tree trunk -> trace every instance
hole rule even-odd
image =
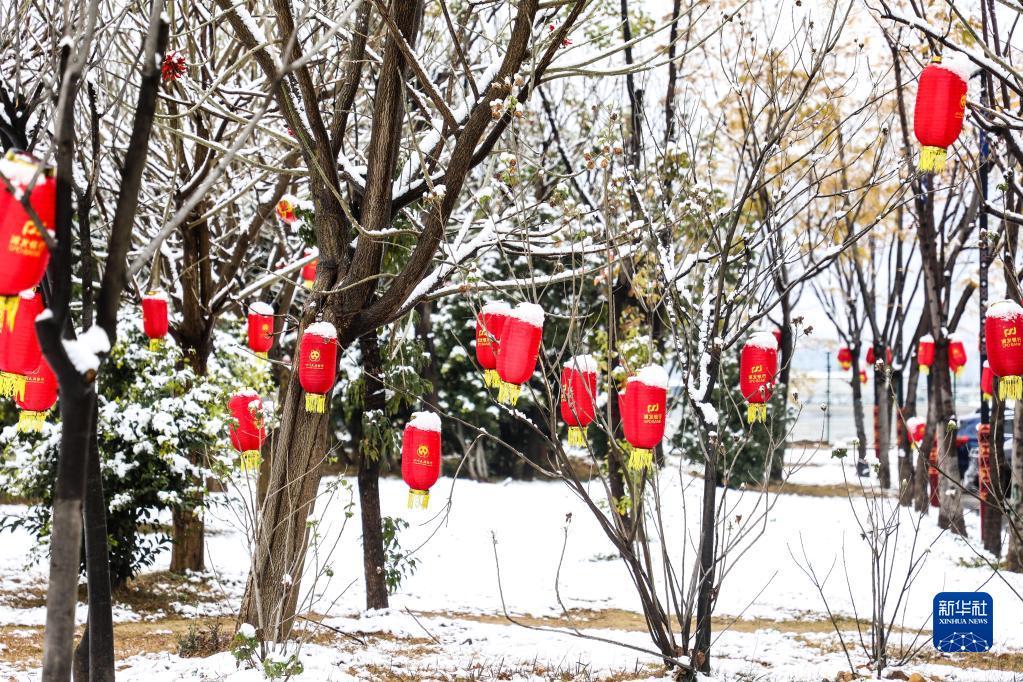
[[[856,454],[857,458],[857,474],[865,477],[869,472],[866,463],[867,441],[865,424],[864,405],[862,387],[860,380],[859,352],[860,348],[859,344],[855,344],[851,347],[852,353],[851,380],[853,403],[854,421],[857,440]]]
[[[938,442],[939,489],[939,507],[938,526],[964,536],[966,532],[962,508],[962,495],[958,484],[960,480],[956,444],[956,430],[948,428],[955,418],[952,400],[951,374],[948,364],[948,338],[935,338],[935,356],[931,374],[934,390],[934,403],[937,411],[935,425]]]
[[[86,553],[88,584],[88,621],[82,644],[88,647],[88,678],[90,682],[112,682],[114,678],[114,643],[108,538],[106,520],[106,510],[96,428],[98,412],[94,401],[84,506],[84,537]]]
[[[792,307],[789,291],[786,287],[780,296],[780,304],[782,311],[782,320],[778,382],[776,389],[779,412],[772,422],[773,438],[769,476],[771,481],[781,481],[784,468],[785,454],[785,443],[788,429],[787,410],[791,393],[790,383],[791,373],[791,363],[794,341],[792,331]]]
[[[697,602],[696,633],[692,656],[694,668],[701,673],[710,674],[710,649],[712,641],[712,614],[715,573],[715,538],[717,467],[717,444],[712,442],[707,449],[708,456],[705,465],[704,487],[701,520],[701,537],[699,549],[699,580]]]
[[[385,561],[379,491],[380,457],[372,454],[372,449],[363,441],[358,479],[362,529],[364,572],[366,587],[366,609],[384,609],[388,607],[388,593],[385,577]],[[363,359],[364,392],[364,411],[369,412],[383,412],[385,405],[384,387],[380,379],[382,370],[378,337],[375,332],[366,335],[360,341]]]
[[[987,505],[982,533],[983,546],[998,558],[1002,555],[1002,541],[1003,511],[1007,498],[1006,492],[1010,489],[1010,480],[1011,474],[1005,458],[1004,447],[1004,404],[998,399],[997,390],[992,394],[991,425],[989,439],[989,484]]]
[[[874,377],[876,390],[875,419],[875,449],[879,464],[878,475],[880,488],[887,489],[891,487],[891,469],[889,456],[891,432],[891,390],[888,384],[888,373],[889,365],[886,361],[882,370],[875,369]],[[879,352],[875,347],[875,357],[886,358],[886,348]]]

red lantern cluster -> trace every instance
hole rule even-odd
[[[1017,401],[1023,398],[1023,307],[1011,300],[1003,300],[991,304],[986,311],[985,320],[986,347],[991,373],[999,378],[998,387],[1000,400]]]
[[[46,416],[56,402],[58,391],[58,382],[47,361],[43,358],[35,372],[25,375],[23,392],[16,398],[16,403],[20,410],[19,420],[17,427],[20,432],[37,432],[42,431]]]
[[[853,356],[851,350],[847,347],[841,347],[837,353],[837,359],[840,366],[843,370],[849,370],[852,366]]]
[[[416,506],[427,509],[429,501],[429,490],[436,482],[440,474],[441,458],[441,424],[439,416],[432,412],[415,412],[403,431],[402,452],[402,474],[404,482],[409,486],[408,505],[410,509]]]
[[[275,211],[279,219],[283,222],[290,225],[297,221],[296,207],[297,205],[297,199],[290,195],[285,195],[276,203]]]
[[[306,328],[299,343],[299,377],[301,386],[306,393],[305,407],[307,412],[322,413],[326,412],[326,396],[332,389],[336,380],[337,364],[337,335],[335,327],[327,322],[317,322]]]
[[[161,291],[149,291],[142,297],[143,325],[145,334],[149,339],[149,350],[158,351],[162,346],[169,329],[168,299],[165,293]]]
[[[562,418],[568,427],[568,445],[574,447],[585,447],[587,442],[586,437],[586,429],[595,417],[595,404],[598,368],[596,360],[590,355],[582,355],[571,358],[563,367],[561,375],[561,385],[560,408]]]
[[[301,273],[304,288],[312,289],[314,285],[317,273],[318,258],[314,258],[302,266]],[[304,256],[315,256],[318,252],[312,249],[307,249]]]
[[[477,360],[484,371],[484,383],[489,388],[499,387],[502,383],[497,370],[497,360],[499,343],[506,319],[511,312],[511,308],[505,301],[491,301],[483,306],[476,320],[476,354]]]
[[[920,373],[924,375],[929,374],[930,368],[933,364],[935,356],[934,339],[930,334],[922,336],[918,344],[917,353],[918,364]]]
[[[772,335],[761,331],[752,335],[742,349],[740,357],[740,388],[743,396],[749,404],[747,417],[749,423],[766,422],[766,403],[770,400],[777,371],[777,345]]]
[[[265,358],[272,347],[274,339],[273,332],[274,325],[273,310],[268,304],[261,302],[255,302],[248,307],[247,328],[248,346],[258,357]]]
[[[877,359],[872,345],[868,350],[866,356],[867,363],[872,366],[875,365]],[[892,364],[893,356],[891,349],[886,347],[885,352],[885,362],[888,366]]]
[[[668,374],[661,366],[651,365],[641,369],[627,381],[625,390],[618,397],[625,440],[632,446],[627,466],[631,471],[636,472],[653,467],[653,451],[663,439],[666,423]]]
[[[3,373],[0,383],[0,394],[10,397],[23,398],[25,389],[26,376],[37,372],[43,360],[35,325],[36,318],[44,309],[42,298],[36,291],[28,290],[7,301],[16,299],[14,304],[5,305],[0,320],[5,330],[3,341],[4,346]]]
[[[950,370],[957,375],[961,374],[967,362],[967,356],[964,344],[957,336],[953,335],[949,337],[948,356],[948,362]]]
[[[535,371],[542,338],[544,311],[540,306],[532,303],[525,302],[519,304],[507,314],[501,334],[497,359],[497,371],[501,382],[498,399],[501,404],[516,405],[522,385],[528,381]]]
[[[968,75],[959,68],[957,63],[945,62],[938,55],[923,71],[920,77],[914,113],[914,133],[922,146],[918,166],[920,172],[940,172],[944,167],[948,148],[959,138],[963,124],[968,86]]]
[[[34,289],[43,278],[50,256],[49,250],[33,219],[21,202],[28,191],[28,202],[46,230],[52,234],[55,216],[56,183],[51,173],[45,171],[35,158],[26,154],[8,152],[0,162],[0,173],[7,182],[0,182],[0,304],[6,309],[19,304],[18,295],[24,291]]]
[[[251,389],[244,389],[234,393],[229,400],[228,407],[232,420],[229,429],[232,446],[240,453],[239,462],[242,471],[249,472],[258,471],[261,459],[260,451],[266,436],[264,413],[262,400],[257,392]]]
[[[994,376],[992,370],[988,361],[985,361],[982,367],[981,380],[982,400],[991,400],[994,392]]]

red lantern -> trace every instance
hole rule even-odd
[[[7,306],[18,304],[18,300],[4,301],[5,297],[16,297],[23,291],[33,289],[40,283],[51,255],[34,221],[21,203],[21,199],[30,186],[29,202],[44,227],[52,234],[55,216],[56,183],[50,172],[43,172],[40,162],[28,154],[9,152],[0,161],[0,173],[7,181],[0,183],[0,304]],[[8,184],[14,188],[14,192],[9,191]]]
[[[232,418],[229,428],[232,446],[240,453],[240,466],[243,472],[258,471],[261,459],[260,450],[266,436],[263,403],[258,393],[251,389],[243,389],[233,394],[227,405]]]
[[[919,417],[912,417],[906,421],[906,426],[912,440],[918,445],[923,441],[926,429],[926,421]]]
[[[949,337],[948,358],[949,368],[957,375],[961,374],[967,362],[967,356],[964,344],[957,336],[953,335]]]
[[[274,339],[273,332],[274,321],[273,316],[273,309],[267,304],[263,302],[254,302],[249,306],[247,319],[248,343],[250,349],[259,357],[266,358],[268,351],[272,348]]]
[[[773,337],[769,333],[759,332],[752,335],[742,349],[740,357],[740,387],[743,397],[748,401],[748,423],[766,422],[766,403],[770,400],[777,371],[777,346]]]
[[[775,338],[778,348],[781,349],[782,341],[782,330],[776,327],[771,332]]]
[[[860,370],[859,373],[859,377],[860,383],[864,385],[867,384],[868,380],[868,376],[865,370]]]
[[[144,331],[149,340],[149,351],[158,351],[161,347],[169,329],[168,308],[168,302],[166,294],[161,291],[149,291],[142,297],[143,321]]]
[[[961,66],[959,60],[943,62],[939,55],[923,71],[920,77],[914,114],[914,133],[922,146],[918,167],[921,172],[940,172],[944,167],[948,148],[956,141],[962,129],[968,88],[969,68]]]
[[[502,384],[497,371],[497,348],[507,318],[511,311],[511,307],[505,301],[491,301],[484,305],[476,320],[476,359],[484,370],[484,383],[488,388],[498,387]]]
[[[627,381],[625,391],[619,394],[619,403],[625,440],[630,444],[631,450],[627,466],[633,472],[653,467],[653,450],[661,441],[665,432],[668,376],[662,366],[650,365],[641,369]]]
[[[285,223],[291,225],[297,221],[296,209],[297,203],[297,199],[291,195],[286,195],[277,202],[275,209],[277,216]]]
[[[562,418],[568,427],[568,446],[586,447],[586,429],[595,417],[595,400],[597,388],[597,363],[592,355],[581,355],[570,359],[563,367],[561,377],[561,392],[560,409]]]
[[[1014,301],[1002,300],[991,304],[986,311],[985,326],[986,348],[992,373],[999,378],[999,398],[1008,401],[1017,401],[1023,398],[1023,307]]]
[[[866,360],[868,364],[873,366],[876,362],[876,358],[873,346],[867,348]],[[885,359],[886,364],[891,365],[893,357],[892,352],[890,348],[886,348],[885,355],[886,361]]]
[[[840,366],[843,370],[847,370],[851,368],[853,358],[851,350],[847,347],[842,347],[838,350],[837,357]]]
[[[982,367],[981,381],[982,397],[985,400],[991,400],[993,393],[993,383],[994,376],[988,361],[985,361]]]
[[[429,502],[429,490],[436,482],[440,474],[441,458],[441,424],[439,416],[432,412],[415,412],[403,431],[402,454],[402,474],[404,482],[409,486],[408,508],[420,507],[426,510]]]
[[[542,334],[544,311],[539,305],[523,302],[510,311],[502,329],[499,345],[497,368],[501,384],[497,401],[506,404],[515,405],[521,390],[521,385],[527,382],[535,371]]]
[[[43,358],[36,371],[25,375],[24,391],[16,400],[16,404],[21,410],[17,427],[20,432],[41,432],[46,416],[56,402],[58,390],[58,382],[48,363]]]
[[[324,413],[326,408],[326,396],[332,389],[335,383],[337,367],[337,334],[333,325],[327,322],[317,322],[307,327],[301,339],[299,353],[299,377],[301,386],[306,393],[306,412]]]
[[[302,266],[301,275],[304,288],[312,289],[314,285],[317,273],[318,258],[314,258]],[[304,253],[306,257],[318,255],[318,251],[313,249],[306,249]]]
[[[7,327],[5,369],[6,374],[0,392],[9,397],[20,397],[24,395],[26,375],[36,373],[43,360],[35,325],[36,318],[44,309],[42,297],[34,291],[28,290],[17,297],[20,302],[12,309],[8,308],[0,322]]]
[[[921,337],[918,346],[917,352],[919,369],[921,374],[927,375],[934,361],[935,353],[933,336],[928,334]]]

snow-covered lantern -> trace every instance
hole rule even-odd
[[[289,225],[294,224],[297,220],[296,208],[298,201],[293,195],[284,195],[277,203],[275,207],[276,214],[281,221]]]
[[[595,402],[597,387],[598,365],[593,355],[580,355],[572,358],[564,364],[561,375],[560,409],[562,418],[568,427],[568,443],[570,447],[585,447],[587,442],[586,437],[587,426],[595,419]]]
[[[312,289],[314,285],[317,273],[318,258],[314,258],[302,266],[301,273],[304,288]],[[312,249],[306,249],[304,254],[306,257],[319,255],[317,251]]]
[[[668,374],[662,367],[657,365],[649,365],[641,369],[627,380],[625,390],[619,394],[619,406],[622,418],[623,434],[630,447],[630,453],[627,465],[630,470],[636,472],[653,466],[653,451],[660,443],[664,435],[666,420]]]
[[[1017,401],[1023,398],[1023,307],[1011,300],[1001,300],[991,304],[986,311],[985,324],[985,333],[986,347],[990,369],[999,379],[999,399],[1009,401]]]
[[[958,138],[962,130],[968,89],[969,67],[958,60],[943,62],[941,56],[936,56],[920,75],[914,114],[914,134],[922,146],[918,166],[919,171],[936,173],[942,171],[945,165],[947,150]]]
[[[837,353],[837,360],[840,366],[844,370],[849,370],[852,365],[853,357],[851,349],[847,347],[840,347]]]
[[[144,332],[149,339],[149,349],[154,352],[160,349],[169,330],[168,298],[164,291],[154,290],[146,293],[142,299],[143,322]]]
[[[949,337],[948,354],[948,362],[950,370],[957,375],[961,374],[967,362],[967,355],[964,343],[960,338],[953,334]]]
[[[872,346],[867,349],[866,360],[867,364],[874,367],[876,364],[877,358],[875,354],[873,346]],[[885,364],[890,365],[892,364],[893,356],[890,346],[885,348]]]
[[[934,340],[932,335],[928,334],[921,337],[917,349],[917,360],[920,373],[924,375],[929,374],[930,368],[933,364],[935,356]]]
[[[4,363],[4,374],[0,393],[10,397],[20,397],[24,395],[26,375],[36,372],[43,360],[35,325],[36,318],[44,309],[42,298],[38,293],[32,290],[22,291],[18,297],[19,303],[15,306],[6,307],[0,321],[7,329],[7,334],[4,340],[6,347],[6,355]]]
[[[988,361],[985,361],[982,366],[981,381],[982,399],[986,401],[991,400],[994,392],[994,375],[992,370]]]
[[[273,316],[273,309],[267,303],[257,301],[249,305],[247,316],[247,335],[249,348],[259,357],[266,358],[269,351],[272,347],[274,339],[273,332],[274,323]]]
[[[251,389],[243,389],[234,393],[229,400],[228,407],[232,419],[229,429],[232,446],[239,452],[239,464],[243,472],[253,472],[258,471],[261,459],[260,451],[266,436],[264,413],[262,400],[257,392]]]
[[[920,417],[910,417],[906,422],[906,427],[910,437],[913,442],[918,445],[923,442],[926,429],[926,420]]]
[[[499,343],[506,319],[511,311],[511,307],[507,302],[498,300],[485,303],[476,319],[476,354],[477,360],[484,371],[484,382],[486,386],[491,388],[500,386],[501,382],[497,369],[497,355]]]
[[[305,408],[308,413],[324,413],[326,409],[326,395],[330,393],[336,380],[337,364],[337,334],[334,326],[328,322],[322,321],[310,325],[304,330],[299,347],[299,377],[301,386],[306,393]]]
[[[524,301],[508,312],[500,337],[497,370],[501,382],[498,398],[499,403],[515,405],[519,396],[522,384],[527,383],[535,370],[542,338],[542,331],[544,320],[544,312],[541,306]]]
[[[44,358],[34,372],[25,375],[23,392],[16,399],[16,403],[20,411],[17,429],[23,432],[37,432],[41,431],[47,415],[56,402],[58,391],[58,382],[48,363]]]
[[[428,411],[413,413],[403,432],[402,449],[402,474],[404,482],[409,486],[408,501],[408,508],[420,507],[426,510],[429,502],[429,491],[439,478],[441,463],[441,422],[438,414]]]
[[[55,218],[56,184],[52,174],[44,169],[39,161],[30,155],[10,151],[0,161],[0,173],[7,182],[0,182],[0,303],[6,308],[14,307],[20,302],[19,293],[36,288],[45,273],[50,256],[50,252],[34,221],[21,202],[30,186],[29,204],[45,228],[52,234]]]
[[[765,332],[758,332],[751,335],[741,350],[740,359],[740,387],[743,397],[748,403],[748,413],[748,423],[765,422],[767,413],[766,404],[771,399],[777,370],[777,345],[773,336]]]

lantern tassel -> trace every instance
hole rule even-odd
[[[247,450],[242,452],[241,453],[239,459],[240,470],[244,473],[251,473],[258,472],[261,462],[260,450]]]
[[[164,341],[160,338],[150,338],[149,341],[149,350],[152,352],[159,352],[163,345]]]
[[[940,173],[945,167],[947,153],[946,149],[940,147],[924,146],[921,150],[918,165],[918,171],[926,173]]]
[[[304,288],[308,289],[312,289],[314,284],[314,280],[303,280],[303,284]]]
[[[324,413],[326,404],[325,395],[321,394],[306,393],[306,411],[313,413]]]
[[[987,392],[983,392],[982,395],[982,399],[986,401],[990,401],[992,399],[992,395],[991,394]]]
[[[0,375],[0,396],[6,397],[10,397],[12,374],[3,371]]]
[[[499,387],[501,385],[501,381],[499,375],[495,369],[486,369],[484,372],[484,382],[486,387],[491,388]]]
[[[26,380],[24,376],[15,374],[7,374],[8,388],[7,396],[19,401],[24,401],[26,384]]]
[[[748,407],[748,423],[752,424],[758,422],[766,422],[767,407],[765,403],[750,403]]]
[[[586,448],[587,444],[586,433],[585,427],[573,426],[568,428],[568,438],[567,438],[569,447]]]
[[[521,391],[521,385],[502,382],[499,389],[498,402],[504,404],[512,406],[516,405],[518,399]]]
[[[632,448],[628,460],[627,466],[630,471],[637,473],[647,469],[653,469],[653,454],[652,450],[639,448]]]
[[[1023,396],[1023,377],[1019,376],[1007,376],[999,378],[999,398],[1003,401],[1019,401]]]
[[[930,369],[929,365],[919,365],[919,370],[920,374],[924,376],[929,375],[929,369]]]
[[[429,490],[420,490],[410,489],[408,495],[407,507],[410,509],[418,508],[427,509],[429,502]]]
[[[267,352],[260,351],[256,351],[258,352],[255,352],[256,357],[265,360],[269,357],[268,356]]]
[[[41,432],[43,428],[48,411],[33,411],[25,410],[20,413],[17,429],[20,432]]]
[[[0,297],[0,325],[6,324],[8,331],[13,331],[15,323],[15,319],[21,299],[20,295]]]

